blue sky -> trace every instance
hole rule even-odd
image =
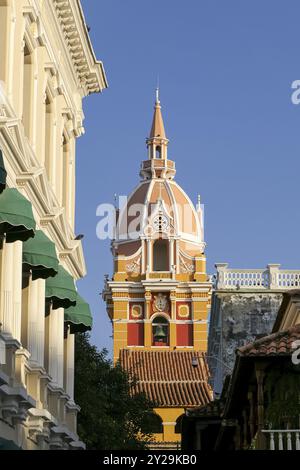
[[[283,268],[300,269],[299,237],[300,227],[299,194],[300,146],[300,107],[291,103],[291,82],[300,78],[299,29],[300,5],[297,1],[255,0],[189,0],[185,2],[177,0],[108,0],[82,0],[83,7],[97,57],[104,62],[109,86],[102,94],[87,97],[84,104],[86,134],[78,140],[77,149],[77,232],[86,234],[83,242],[89,275],[78,283],[79,291],[90,303],[94,317],[93,343],[111,349],[111,329],[100,294],[105,273],[112,274],[112,262],[109,242],[96,239],[96,207],[102,202],[113,202],[114,193],[128,194],[139,181],[139,164],[146,156],[145,139],[150,130],[157,77],[159,73],[161,102],[167,135],[170,140],[168,157],[176,161],[178,181],[195,203],[199,192],[205,207],[205,236],[207,244],[208,272],[213,273],[215,262],[229,262],[231,267],[262,268],[268,263],[281,263]]]

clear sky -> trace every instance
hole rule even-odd
[[[205,207],[205,236],[207,244],[208,273],[213,273],[215,262],[229,262],[231,267],[262,268],[268,263],[281,263],[284,268],[300,269],[299,235],[300,231],[299,188],[300,152],[300,107],[291,103],[291,83],[300,77],[300,5],[298,1],[256,0],[151,0],[82,0],[83,7],[97,57],[103,61],[110,87],[101,94],[87,97],[84,105],[86,134],[79,139],[77,150],[77,233],[85,233],[84,246],[88,275],[78,283],[79,291],[90,302],[94,318],[93,342],[111,349],[111,329],[100,294],[105,273],[113,273],[109,241],[99,241],[96,236],[96,209],[99,203],[113,202],[114,193],[128,194],[139,181],[140,160],[146,159],[145,139],[150,130],[157,77],[159,73],[161,102],[167,135],[170,140],[168,157],[176,161],[178,181],[195,203],[199,192]]]

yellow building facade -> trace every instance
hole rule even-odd
[[[82,101],[87,95],[100,92],[107,86],[103,64],[96,59],[89,37],[80,0],[0,0],[0,39],[1,49],[0,72],[0,448],[20,448],[25,450],[80,449],[86,447],[77,434],[77,414],[80,408],[74,401],[74,345],[76,332],[91,329],[91,315],[88,305],[78,295],[75,282],[86,274],[82,244],[74,232],[75,203],[76,139],[84,133]]]
[[[199,195],[196,207],[174,179],[176,171],[174,162],[168,158],[168,141],[165,131],[159,97],[157,90],[152,127],[146,142],[148,158],[141,163],[140,175],[141,181],[117,212],[117,221],[112,248],[114,260],[114,273],[111,280],[107,279],[103,295],[107,305],[107,311],[113,325],[114,361],[121,360],[122,366],[129,370],[139,360],[144,366],[135,371],[141,383],[155,383],[159,389],[161,383],[165,383],[169,399],[163,399],[164,391],[146,392],[158,405],[154,410],[161,419],[161,432],[155,432],[156,440],[163,445],[174,447],[180,439],[179,420],[184,411],[184,407],[196,405],[196,399],[188,397],[187,388],[198,379],[205,389],[203,401],[209,400],[211,391],[207,385],[208,374],[203,354],[207,348],[207,319],[210,302],[211,284],[206,272],[206,264],[202,209]],[[168,360],[174,375],[166,377],[160,366]],[[153,375],[150,370],[160,370],[161,377]],[[181,384],[181,392],[173,390],[176,383]],[[177,398],[183,394],[185,398]]]

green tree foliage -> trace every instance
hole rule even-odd
[[[75,359],[75,401],[81,408],[78,418],[78,433],[80,437],[87,445],[87,449],[102,450],[131,449],[142,449],[147,448],[147,443],[152,437],[149,427],[149,416],[152,412],[152,405],[144,394],[133,394],[132,391],[135,384],[119,365],[113,366],[112,362],[108,359],[106,350],[98,351],[96,347],[91,345],[89,341],[89,334],[76,334]]]

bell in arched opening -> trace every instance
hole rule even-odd
[[[167,319],[163,317],[157,317],[154,321],[152,325],[153,339],[153,346],[167,346],[169,343],[169,323]]]

